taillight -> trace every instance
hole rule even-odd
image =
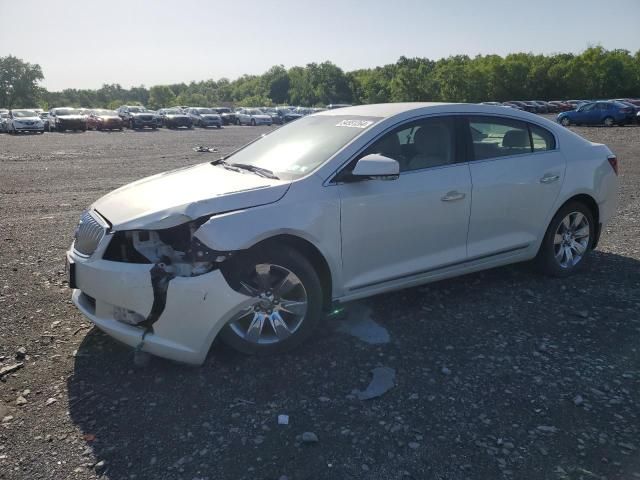
[[[609,155],[607,158],[608,161],[614,171],[617,176],[618,174],[618,163],[617,156],[615,155]]]

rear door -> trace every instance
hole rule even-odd
[[[554,135],[542,127],[510,118],[495,116],[467,116],[471,158],[470,167],[472,186],[472,200],[467,249],[469,259],[489,256],[523,249],[535,242],[546,230],[547,218],[557,199],[565,175],[565,160],[557,147]]]

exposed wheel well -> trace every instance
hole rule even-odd
[[[600,235],[600,230],[599,209],[598,205],[594,198],[587,194],[580,194],[574,196],[570,198],[559,207],[558,210],[568,203],[575,201],[579,202],[585,205],[591,212],[593,216],[595,224],[595,239],[593,243],[592,248],[596,248]]]
[[[324,310],[329,311],[332,305],[332,279],[330,269],[326,260],[319,250],[310,242],[294,235],[282,234],[266,239],[250,248],[253,249],[268,245],[280,246],[285,245],[290,247],[296,250],[305,256],[311,263],[318,275],[322,286],[323,294],[323,306]]]

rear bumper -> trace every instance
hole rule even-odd
[[[147,318],[151,312],[154,301],[154,293],[150,275],[152,264],[133,264],[80,257],[71,249],[67,254],[68,260],[74,264],[75,286],[72,295],[72,301],[83,314],[100,329],[120,342],[148,353],[180,362],[198,365],[204,362],[213,341],[223,326],[240,310],[250,305],[253,301],[250,297],[237,293],[228,285],[221,272],[217,270],[195,277],[178,277],[171,279],[167,290],[165,307],[157,321],[148,329],[128,324],[117,319],[118,313],[124,309]]]

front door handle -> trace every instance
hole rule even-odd
[[[559,180],[560,179],[560,175],[552,174],[546,174],[540,179],[540,183],[547,184],[555,182]]]
[[[446,202],[448,202],[460,200],[464,199],[466,195],[464,193],[456,191],[448,191],[442,198],[441,196],[441,201]]]

